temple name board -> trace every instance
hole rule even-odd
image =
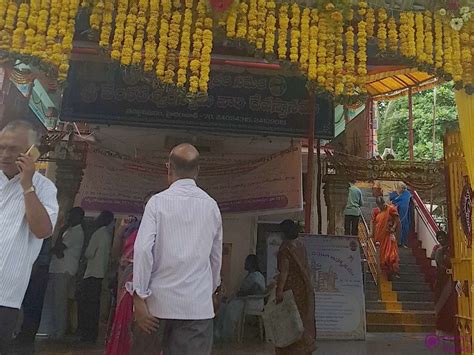
[[[191,101],[164,86],[156,80],[132,71],[124,71],[110,64],[75,62],[72,66],[69,76],[69,84],[64,94],[61,120],[67,121],[78,120],[91,123],[137,126],[244,134],[295,137],[307,137],[309,109],[309,100],[304,78],[293,76],[283,76],[261,71],[248,71],[241,69],[230,71],[214,71],[211,75],[207,100]],[[315,102],[316,121],[315,136],[321,139],[332,139],[334,135],[334,107],[331,101],[318,97]]]

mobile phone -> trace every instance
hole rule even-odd
[[[30,156],[34,161],[35,162],[40,158],[41,154],[37,147],[34,145],[32,145],[28,150],[26,153],[26,155]]]

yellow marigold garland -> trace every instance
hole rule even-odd
[[[275,10],[276,6],[275,1],[270,0],[266,2],[267,10],[266,24],[265,37],[265,50],[264,48],[265,55],[269,56],[274,54],[275,39],[276,25],[276,21]]]
[[[56,42],[56,38],[58,35],[58,29],[59,17],[61,10],[61,0],[51,0],[51,7],[49,23],[48,29],[46,35],[46,49],[48,62],[52,60],[53,50],[54,45]]]
[[[355,48],[355,35],[353,26],[348,26],[346,30],[345,37],[346,43],[345,66],[345,72],[346,94],[350,96],[354,94],[356,79],[355,71],[356,67],[355,61],[356,55],[354,48]],[[352,9],[349,16],[349,21],[353,20],[352,19]]]
[[[416,57],[416,51],[415,30],[415,18],[414,13],[409,12],[407,15],[408,23],[407,21],[408,30],[408,34],[407,36],[408,40],[408,56],[413,58]]]
[[[400,46],[400,54],[403,56],[407,57],[409,56],[409,52],[408,31],[408,17],[407,13],[403,12],[400,15],[399,37],[400,41],[399,48]]]
[[[473,25],[471,21],[470,23],[464,26],[461,32],[461,46],[462,44],[461,60],[463,67],[463,74],[462,78],[464,85],[472,86],[473,82],[472,71],[473,68],[472,63],[472,50],[470,46],[471,42],[470,37],[472,32]]]
[[[90,16],[89,22],[92,30],[97,31],[100,29],[102,21],[102,17],[104,8],[104,1],[100,0],[92,7],[92,12]]]
[[[18,10],[17,17],[16,27],[13,32],[11,48],[12,52],[20,53],[22,49],[24,43],[25,37],[25,32],[27,24],[26,24],[28,16],[29,6],[27,3],[21,3]]]
[[[310,20],[311,10],[308,8],[304,8],[302,12],[301,19],[301,29],[300,52],[299,63],[301,70],[306,74],[308,70],[309,48],[309,36]]]
[[[416,32],[416,56],[420,62],[426,62],[424,46],[425,45],[424,28],[424,20],[423,13],[419,12],[417,12],[415,16]]]
[[[48,26],[49,15],[50,11],[50,0],[41,0],[41,7],[38,18],[37,27],[34,44],[33,46],[32,55],[42,59],[46,58],[45,48],[46,50],[46,34]]]
[[[159,79],[163,80],[165,76],[166,63],[168,54],[168,35],[170,28],[169,22],[171,18],[171,0],[162,0],[162,13],[160,25],[159,35],[159,39],[157,51],[157,61],[155,71],[156,75]]]
[[[213,34],[212,30],[213,24],[213,18],[207,17],[204,22],[205,28],[203,32],[203,47],[201,57],[201,70],[199,84],[199,89],[201,93],[207,93],[208,89],[208,84],[210,77],[211,54],[213,45]]]
[[[263,49],[266,35],[266,26],[262,26],[266,21],[267,13],[267,9],[266,0],[258,0],[258,22],[259,24],[257,32],[256,48],[260,53]]]
[[[378,42],[378,46],[380,50],[385,51],[387,47],[387,30],[386,21],[388,17],[386,10],[384,8],[380,8],[378,11],[378,27],[377,34]],[[368,32],[367,30],[367,35],[369,36]]]
[[[113,38],[111,55],[112,59],[116,60],[120,60],[121,56],[122,44],[124,38],[125,28],[125,24],[127,17],[128,4],[128,0],[118,0],[117,13],[115,20],[114,38]]]
[[[434,53],[433,40],[434,42],[433,29],[433,22],[432,13],[429,11],[425,11],[424,15],[425,37],[425,43],[424,47],[425,51],[425,59],[428,64],[432,65],[434,63],[434,59],[433,57]]]
[[[122,65],[130,65],[132,60],[133,51],[134,37],[136,29],[137,21],[138,7],[137,0],[132,0],[128,11],[125,29],[124,34],[125,32],[124,39],[120,60]]]
[[[374,37],[375,33],[375,24],[376,20],[375,15],[375,11],[373,8],[369,8],[366,13],[367,37]],[[380,13],[379,15],[379,22],[380,20]]]
[[[247,3],[243,2],[242,1],[239,5],[239,10],[237,26],[236,38],[242,40],[246,38],[248,31],[248,13],[249,7]]]
[[[180,34],[181,26],[181,11],[175,4],[175,11],[174,11],[171,19],[169,35],[168,36],[168,54],[165,75],[164,82],[170,84],[174,82],[175,73],[177,56],[177,50],[179,43]]]
[[[257,0],[249,0],[248,13],[248,23],[247,40],[251,45],[255,45],[257,38],[257,28],[259,25],[257,17],[258,13],[258,5]]]
[[[11,46],[11,41],[14,28],[17,14],[18,7],[16,2],[10,1],[7,8],[4,27],[0,33],[0,49],[8,50]]]
[[[145,29],[148,22],[147,13],[148,15],[149,0],[139,0],[138,13],[137,18],[136,33],[134,42],[133,46],[132,65],[140,65],[142,61],[143,55],[142,51],[143,51],[144,40],[145,36]]]
[[[462,81],[463,68],[461,60],[462,53],[461,50],[460,31],[452,30],[451,29],[452,43],[452,47],[453,69],[453,80],[458,83]]]
[[[443,22],[443,36],[444,58],[444,64],[443,68],[446,74],[453,75],[454,68],[453,59],[453,50],[451,32],[451,28],[449,24]]]
[[[278,58],[281,60],[287,60],[287,36],[289,24],[288,13],[288,4],[282,3],[279,8],[279,19],[278,42]]]
[[[358,61],[357,70],[357,84],[359,85],[361,92],[365,92],[366,90],[365,86],[366,82],[367,70],[367,38],[366,25],[365,21],[359,21],[358,25],[357,42],[358,46],[357,57]]]
[[[329,24],[327,34],[328,38],[326,44],[326,79],[324,83],[326,90],[333,94],[334,90],[334,63],[336,59],[336,29],[333,23]]]
[[[340,12],[337,11],[333,13],[332,18],[335,22],[335,60],[334,71],[335,79],[334,92],[337,97],[343,94],[345,85],[344,82],[344,73],[343,75],[344,67],[344,36],[343,17]]]
[[[226,22],[226,37],[230,39],[232,39],[236,36],[237,16],[238,12],[238,8],[237,6],[233,6],[229,11]]]
[[[327,72],[326,60],[327,52],[326,47],[328,39],[328,26],[325,14],[321,13],[319,17],[318,26],[318,43],[317,64],[318,62],[317,69],[317,82],[320,86],[324,86],[326,83],[326,70]]]
[[[443,32],[443,23],[439,15],[436,15],[435,18],[435,69],[439,69],[443,68],[444,62],[444,55]]]
[[[0,31],[2,30],[5,24],[5,18],[8,6],[9,3],[6,1],[1,1],[0,4]]]
[[[199,90],[200,80],[200,70],[201,64],[200,60],[203,47],[203,36],[204,24],[206,17],[206,7],[205,0],[199,0],[196,8],[197,14],[197,20],[195,26],[193,37],[193,45],[192,56],[193,58],[190,63],[190,69],[191,75],[189,81],[189,92],[192,94],[197,94]]]
[[[69,62],[71,53],[73,46],[73,41],[75,30],[75,23],[79,7],[79,0],[69,0],[69,8],[68,23],[67,30],[62,40],[62,47],[63,55],[62,62],[58,69],[58,79],[61,81],[65,81],[69,70]]]
[[[395,52],[398,50],[399,46],[398,34],[396,21],[394,17],[390,17],[388,24],[388,48],[391,52]]]
[[[291,26],[291,32],[290,37],[291,35],[290,46],[290,61],[293,63],[297,63],[299,59],[299,45],[300,35],[301,35],[299,30],[300,26],[300,18],[301,12],[298,4],[292,4],[291,11],[292,15],[290,20]]]
[[[179,67],[177,75],[177,83],[178,87],[184,87],[187,81],[187,72],[189,61],[189,56],[191,45],[191,30],[193,22],[193,0],[185,0],[185,10],[182,29],[181,38],[179,58]]]
[[[114,1],[105,1],[104,6],[103,18],[100,35],[99,44],[102,48],[108,48],[111,35],[112,31],[113,13],[114,9]]]
[[[149,9],[150,13],[146,29],[147,37],[145,44],[144,61],[144,72],[151,72],[154,66],[156,57],[156,36],[158,32],[158,24],[160,5],[160,0],[150,0]]]
[[[309,38],[309,52],[308,77],[311,81],[315,81],[317,78],[317,65],[318,43],[318,20],[319,22],[318,10],[314,9],[311,9],[311,17],[310,26],[309,33],[310,31]]]

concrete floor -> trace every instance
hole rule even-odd
[[[445,355],[454,354],[452,342],[443,340],[435,337],[430,341],[426,341],[428,335],[422,334],[391,334],[373,333],[367,335],[366,341],[319,341],[316,355],[412,355],[426,355],[430,354],[435,355]],[[86,347],[80,344],[57,344],[45,342],[39,342],[36,354],[45,355],[96,355],[103,354],[103,347],[99,346],[94,346]],[[241,355],[245,354],[262,355],[269,355],[274,354],[272,346],[266,344],[250,343],[242,345],[217,345],[214,350],[214,355]]]

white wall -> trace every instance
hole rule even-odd
[[[226,290],[231,294],[235,293],[238,289],[246,273],[244,269],[244,262],[247,255],[255,253],[257,233],[257,228],[256,217],[243,215],[223,215],[223,229],[224,243],[232,243],[231,262],[230,270],[231,274],[231,280],[225,280],[224,283],[230,289]]]

